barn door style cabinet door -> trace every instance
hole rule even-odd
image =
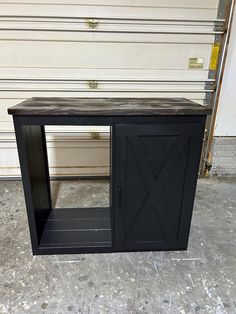
[[[201,149],[204,131],[206,115],[211,112],[209,108],[184,99],[119,99],[37,98],[33,98],[9,109],[9,113],[13,115],[24,189],[33,253],[39,254],[133,251],[154,250],[178,250],[187,248]],[[52,208],[51,201],[47,155],[44,125],[111,125],[111,175],[110,179],[111,189],[111,198],[110,207],[104,208]]]
[[[115,148],[117,156],[115,164],[116,198],[115,204],[116,208],[116,246],[117,250],[184,249],[187,245],[196,181],[197,177],[203,130],[201,124],[192,125],[188,124],[164,123],[164,117],[160,124],[115,125]]]

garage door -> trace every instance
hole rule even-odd
[[[219,43],[223,33],[225,1],[207,0],[172,0],[168,1],[160,0],[71,0],[67,1],[63,0],[9,0],[0,2],[0,156],[0,176],[19,176],[20,172],[11,117],[7,115],[7,108],[31,97],[155,97],[185,97],[202,104],[207,104],[214,89],[214,79]],[[50,170],[52,175],[106,175],[109,171],[109,136],[107,127],[62,127],[47,127]]]

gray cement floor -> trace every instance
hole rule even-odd
[[[236,194],[236,179],[200,179],[198,185],[188,251],[178,252],[154,252],[84,255],[41,256],[32,257],[21,182],[0,182],[0,313],[31,313],[140,313],[236,313]],[[106,205],[108,201],[108,185],[104,181],[99,183],[89,182],[80,184],[68,182],[60,184],[53,182],[53,193],[56,206],[68,205],[68,202],[75,204],[95,205],[97,201],[102,205]],[[69,190],[72,196],[68,198],[65,193]],[[81,193],[78,199],[78,189]],[[92,192],[89,197],[88,191]]]

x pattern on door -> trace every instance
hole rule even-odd
[[[136,135],[131,135],[126,138],[134,159],[136,163],[143,181],[147,190],[146,196],[131,224],[129,230],[126,231],[125,242],[131,242],[136,241],[142,229],[144,224],[148,222],[149,214],[154,210],[156,216],[159,221],[165,237],[166,241],[173,240],[177,240],[177,236],[175,232],[166,207],[163,201],[161,193],[163,187],[167,181],[177,162],[187,148],[189,143],[189,136],[183,135],[176,136],[175,140],[170,147],[170,149],[165,153],[165,157],[163,163],[159,164],[156,174],[152,170],[140,137]]]

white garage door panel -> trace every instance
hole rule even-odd
[[[217,19],[218,0],[109,0],[17,0],[0,1],[0,149],[0,176],[14,176],[20,174],[14,136],[12,119],[7,113],[7,108],[31,97],[180,97],[185,97],[202,104],[206,96],[205,83],[211,84],[208,73],[211,49],[216,33],[222,33],[220,29],[215,30],[214,26]],[[91,126],[79,127],[65,126],[47,126],[50,169],[52,175],[104,175],[109,173],[108,127]],[[189,69],[189,58],[203,58],[203,69]],[[100,133],[100,140],[96,141],[92,140],[91,133],[96,131]],[[90,81],[97,81],[97,89],[91,89]]]
[[[48,150],[48,155],[50,163],[50,173],[53,175],[58,175],[62,174],[67,175],[78,174],[78,172],[82,174],[89,175],[94,175],[98,174],[103,175],[107,175],[109,171],[109,140],[104,141],[102,140],[96,141],[88,140],[78,140],[78,138],[73,139],[73,136],[61,136],[56,135],[55,137],[51,136],[49,137],[47,142]],[[67,161],[65,167],[65,160]]]
[[[87,139],[88,140],[76,138],[72,136],[61,136],[56,135],[56,137],[50,136],[47,142],[50,167],[50,172],[52,176],[61,175],[79,175],[107,175],[109,171],[109,140],[103,140],[95,141]],[[17,154],[16,144],[14,137],[8,138],[8,141],[0,132],[0,176],[6,176],[8,177],[20,175],[20,169]],[[7,165],[5,164],[7,159]],[[66,161],[66,167],[65,164],[65,159]]]
[[[5,41],[15,41],[17,44],[19,41],[42,42],[58,42],[69,43],[73,42],[77,44],[86,42],[97,43],[131,43],[148,43],[156,44],[167,43],[174,43],[178,44],[191,43],[195,44],[198,43],[204,44],[208,44],[212,43],[214,39],[213,35],[209,35],[205,33],[195,34],[175,34],[175,36],[166,33],[162,34],[146,34],[138,33],[140,34],[133,33],[131,38],[130,33],[115,33],[93,32],[60,32],[60,33],[48,31],[18,31],[9,31],[2,28],[2,32],[0,32],[0,40]],[[188,32],[192,31],[188,29]]]
[[[170,69],[188,69],[188,61],[190,57],[199,57],[204,58],[205,68],[209,66],[210,45],[188,44],[176,45],[174,49],[171,44],[141,44],[133,44],[124,43],[120,44],[114,43],[81,43],[79,44],[71,42],[66,43],[50,42],[35,42],[32,44],[25,42],[10,42],[5,41],[0,44],[1,57],[0,60],[0,66],[21,66],[19,67],[43,66],[62,67],[77,67],[90,68],[94,67],[125,68],[147,68]],[[17,54],[15,53],[17,48]]]
[[[197,1],[181,2],[177,5],[178,1],[173,1],[175,5],[167,7],[165,3],[161,2],[155,6],[145,6],[145,1],[143,1],[141,6],[136,6],[135,2],[128,2],[125,6],[120,5],[112,6],[115,1],[106,2],[105,5],[86,5],[80,4],[76,5],[72,4],[46,4],[45,2],[40,4],[32,4],[28,0],[29,4],[21,3],[12,3],[12,6],[7,3],[0,3],[0,10],[2,15],[20,15],[27,16],[31,15],[44,16],[80,17],[98,17],[120,18],[118,17],[127,18],[166,18],[187,19],[185,18],[205,19],[216,18],[217,10],[215,5],[207,6],[213,2],[205,1],[205,6],[203,10],[194,4]]]
[[[127,40],[127,33],[141,33],[141,35],[136,34],[132,41],[145,39],[144,33],[150,32],[148,39],[151,40],[164,40],[163,36],[158,34],[167,34],[171,32],[176,34],[183,33],[183,27],[185,28],[184,32],[196,34],[203,33],[201,34],[216,33],[212,30],[213,22],[203,24],[207,25],[197,25],[200,23],[176,22],[172,22],[172,26],[169,22],[150,22],[147,20],[143,21],[121,20],[96,20],[97,26],[92,30],[89,29],[88,24],[88,20],[83,20],[79,19],[68,21],[68,19],[23,18],[17,18],[0,18],[0,29],[8,31],[9,30],[13,30],[29,32],[25,34],[20,33],[20,37],[26,37],[24,38],[34,39],[32,35],[32,30],[52,32],[46,34],[45,39],[39,33],[35,39],[46,40],[53,36],[56,37],[53,31],[60,31],[67,34],[62,34],[63,37],[68,40],[65,36],[67,35],[71,40],[85,40],[88,35],[82,34],[86,31],[90,30],[89,38],[92,40],[103,40],[107,41],[112,40],[113,33],[122,33],[122,37],[117,35],[113,40]],[[13,38],[16,33],[6,32],[3,38]],[[176,40],[172,36],[168,36],[171,41]],[[81,32],[78,34],[74,34],[74,32]],[[104,36],[108,31],[110,33]],[[156,37],[152,35],[156,33]]]
[[[80,79],[88,81],[92,79],[99,80],[111,80],[115,78],[123,80],[133,80],[142,78],[144,80],[153,80],[158,81],[171,80],[204,81],[208,79],[208,69],[155,69],[131,68],[133,69],[125,68],[114,69],[104,68],[70,68],[36,67],[13,67],[1,66],[0,80],[9,79],[15,79],[19,80],[24,79],[32,79],[51,80],[55,79],[62,80],[72,80],[76,81]]]
[[[194,0],[167,0],[169,1],[163,0],[145,0],[145,6],[147,7],[151,6],[152,7],[158,7],[162,6],[167,7],[180,7],[203,8],[207,8],[216,9],[219,1],[213,0],[198,0],[197,2]],[[112,5],[113,7],[120,6],[139,6],[144,7],[144,0],[115,0],[110,1],[106,0],[70,0],[66,2],[68,6],[72,4],[79,5],[84,5],[82,4],[97,6]],[[18,4],[24,3],[35,4],[53,4],[51,5],[65,4],[65,0],[17,0]],[[0,3],[16,4],[16,0],[8,0],[6,1],[0,1]]]
[[[117,18],[98,18],[94,19],[90,18],[73,17],[55,17],[33,16],[23,16],[18,15],[14,16],[0,16],[0,29],[8,30],[20,32],[20,37],[25,36],[29,38],[33,31],[56,31],[67,32],[68,36],[72,39],[82,40],[84,38],[82,33],[87,32],[91,33],[86,35],[92,40],[94,38],[108,40],[110,38],[109,33],[142,33],[149,33],[148,37],[152,38],[152,34],[172,33],[177,34],[185,33],[186,34],[203,34],[220,32],[219,28],[214,29],[214,24],[217,20],[221,25],[224,20],[216,19],[196,19],[192,20],[187,16],[185,20],[177,19],[153,19]],[[54,36],[51,34],[45,34],[47,39],[50,36]],[[12,34],[8,32],[8,36],[12,36],[16,33]],[[26,31],[25,35],[19,31]],[[174,36],[168,36],[173,40],[174,40]],[[97,37],[90,36],[95,33]],[[107,32],[106,36],[101,35]],[[26,32],[30,30],[30,34]],[[54,37],[58,37],[55,33]],[[59,34],[61,35],[65,36],[65,34]],[[31,38],[35,38],[32,35]],[[38,35],[37,38],[41,38]],[[139,36],[138,38],[143,38]]]
[[[104,81],[100,80],[97,84],[97,88],[98,92],[138,92],[139,90],[143,92],[179,92],[192,91],[201,92],[204,88],[206,82],[199,83],[197,87],[195,83],[187,82],[181,82],[179,83],[169,82],[167,86],[166,82],[144,81],[136,81],[138,80],[132,82],[128,81]],[[26,80],[17,81],[15,80],[0,80],[0,90],[9,91],[31,91],[35,92],[39,91],[44,92],[50,92],[57,91],[61,92],[65,91],[72,92],[84,92],[88,91],[88,81],[79,81],[75,82],[65,81],[42,81],[34,80],[36,81]]]

